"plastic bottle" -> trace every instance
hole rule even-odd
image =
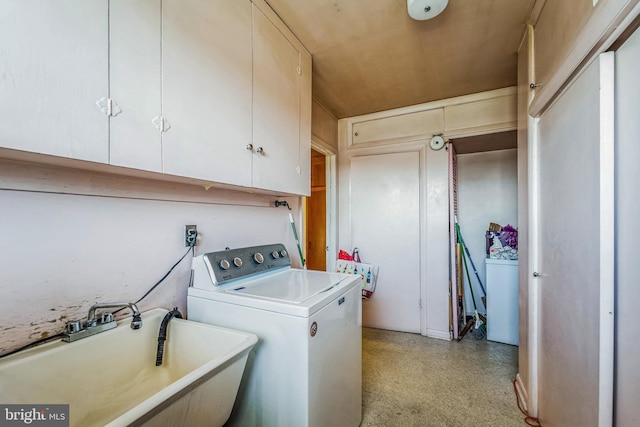
[[[499,238],[498,234],[494,234],[493,237],[493,243],[490,248],[490,255],[489,253],[490,258],[494,259],[499,258],[499,253],[502,252],[503,248],[502,244]]]

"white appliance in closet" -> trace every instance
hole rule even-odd
[[[487,258],[486,263],[487,303],[487,339],[493,341],[514,345],[518,345],[518,260],[507,260],[493,259]]]

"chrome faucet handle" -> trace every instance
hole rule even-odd
[[[141,328],[143,323],[140,314],[136,314],[138,315],[134,315],[131,322],[131,329],[132,329],[136,330]]]
[[[78,320],[74,320],[67,323],[65,327],[65,332],[68,334],[76,333],[82,330],[83,329],[82,322]]]
[[[105,312],[101,313],[101,318],[100,323],[105,324],[103,323],[108,323],[114,321],[113,314],[110,312]]]

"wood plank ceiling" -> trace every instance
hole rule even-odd
[[[449,4],[442,14],[431,20],[415,21],[408,16],[406,0],[266,0],[313,55],[313,97],[337,117],[341,118],[515,85],[516,79],[517,50],[535,0],[449,0]]]

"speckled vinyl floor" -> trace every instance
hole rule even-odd
[[[526,426],[517,407],[512,383],[517,371],[517,347],[474,338],[469,334],[460,342],[451,342],[424,337],[420,335],[367,328],[363,328],[363,416],[362,427],[375,426],[409,427],[446,426],[459,427],[464,426],[493,427]]]

